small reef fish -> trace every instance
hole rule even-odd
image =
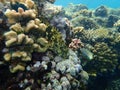
[[[80,50],[83,57],[88,60],[92,60],[93,58],[93,54],[90,50],[83,48],[80,49]]]

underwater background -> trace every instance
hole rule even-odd
[[[91,0],[93,1],[89,0],[64,0],[66,1],[62,0],[55,0],[57,1],[53,4],[59,5],[63,5],[61,6],[66,7],[69,3],[78,4],[84,4],[89,8],[96,8],[101,5],[103,5],[113,8],[119,8],[120,6],[120,2],[117,0]]]
[[[94,0],[58,0],[0,0],[0,90],[120,90],[120,6],[120,2],[116,0],[98,0],[100,1]]]

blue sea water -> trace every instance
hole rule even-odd
[[[66,7],[69,3],[78,4],[84,4],[89,8],[96,8],[101,5],[103,5],[113,8],[120,8],[120,1],[118,0],[56,0],[55,4],[58,5],[62,5],[60,6]]]

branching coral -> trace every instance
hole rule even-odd
[[[2,85],[4,89],[10,89],[12,90],[16,88],[25,90],[29,89],[48,90],[52,89],[53,90],[62,90],[62,89],[66,90],[70,90],[74,89],[78,90],[83,86],[81,85],[86,85],[89,77],[87,73],[83,70],[79,59],[75,51],[69,50],[67,45],[70,43],[66,42],[66,37],[63,41],[62,33],[61,31],[59,32],[56,28],[52,26],[47,22],[41,20],[41,17],[37,17],[37,13],[36,13],[35,9],[34,9],[28,5],[26,5],[28,1],[28,3],[30,3],[34,4],[31,0],[15,0],[11,0],[11,9],[7,9],[5,13],[6,16],[9,22],[8,21],[9,26],[9,30],[5,32],[4,33],[4,48],[1,48],[3,52],[2,54],[4,54],[2,59],[4,60],[5,66],[6,64],[5,71],[7,68],[7,73],[9,73],[11,77],[7,77],[7,78]],[[63,25],[62,29],[67,30],[64,34],[68,34],[67,32],[71,30],[69,26],[70,24],[67,18],[63,19],[65,20],[62,19],[60,23],[57,23],[61,25],[64,24],[66,25]],[[42,0],[39,0],[46,5],[45,3],[47,3],[46,0],[42,2]],[[79,38],[77,42],[74,43],[78,44],[77,43],[79,44]],[[47,1],[53,2],[55,1],[48,0]],[[13,7],[17,5],[18,5],[15,9]],[[57,11],[55,11],[56,12],[52,14],[56,14]],[[11,81],[13,83],[8,83]],[[1,71],[1,66],[0,69]]]
[[[71,3],[66,7],[64,8],[65,12],[65,15],[70,18],[75,17],[73,16],[78,16],[78,13],[79,15],[82,10],[87,10],[88,8],[88,7],[82,4],[77,4],[75,5]],[[76,12],[77,12],[77,13],[76,14]]]
[[[10,30],[4,34],[5,40],[6,49],[7,47],[9,50],[6,54],[5,52],[4,59],[12,64],[10,68],[13,73],[17,71],[18,70],[24,70],[26,65],[25,64],[26,61],[31,61],[32,56],[32,52],[45,52],[48,48],[49,45],[47,39],[44,37],[47,26],[38,19],[36,17],[36,13],[32,13],[35,11],[33,10],[27,10],[24,12],[25,11],[21,8],[18,8],[18,12],[17,12],[13,10],[7,10],[5,15],[7,16],[10,22],[8,23],[11,23],[12,19],[15,24],[11,25]],[[25,23],[24,20],[24,19],[28,19],[27,23],[26,21]],[[24,25],[23,26],[23,22],[26,24]],[[24,69],[21,68],[25,67],[24,68]]]
[[[84,45],[81,41],[80,39],[74,38],[76,39],[72,39],[72,41],[69,45],[69,49],[70,48],[74,50],[76,50],[84,46]]]
[[[83,17],[87,16],[85,17],[91,17],[92,15],[92,11],[85,9],[83,9],[79,11],[75,13],[74,12],[72,18],[74,18],[80,15],[85,16]]]
[[[108,10],[105,6],[101,6],[97,8],[94,13],[96,15],[94,16],[106,17],[108,14]]]
[[[14,10],[7,10],[5,14],[10,22],[8,22],[12,25],[10,27],[10,31],[6,32],[4,35],[5,39],[5,43],[6,47],[8,50],[9,51],[5,53],[4,57],[5,61],[9,62],[10,64],[10,69],[13,73],[19,70],[20,70],[20,66],[21,67],[21,70],[25,70],[26,64],[26,62],[28,62],[32,60],[32,53],[35,52],[41,53],[46,52],[46,51],[48,48],[54,52],[55,53],[60,55],[61,56],[66,57],[67,55],[67,46],[66,46],[64,41],[62,38],[61,33],[56,30],[56,29],[49,26],[49,27],[38,19],[39,18],[36,18],[37,15],[36,11],[32,10],[33,9],[25,10],[25,12],[22,8],[18,8],[18,12]],[[22,69],[23,68],[24,66],[24,69]],[[18,67],[19,65],[19,69]]]
[[[10,1],[12,5],[11,5],[14,10],[15,8],[15,10],[19,8],[17,7],[23,7],[24,9],[27,8],[25,9],[30,8],[28,9],[34,8],[35,3],[31,0],[10,0]]]
[[[11,60],[15,61],[13,60],[18,59],[18,62],[25,61],[23,62],[30,61],[32,57],[32,55],[31,57],[32,52],[36,51],[37,52],[45,52],[47,50],[48,46],[48,42],[45,38],[41,36],[42,37],[38,37],[34,36],[34,32],[33,35],[33,37],[29,36],[32,34],[28,35],[30,34],[26,34],[29,32],[23,33],[27,30],[29,31],[28,28],[24,28],[19,26],[21,25],[17,23],[17,24],[11,26],[11,30],[8,32],[7,32],[4,34],[6,42],[5,43],[7,48],[9,48],[9,52],[4,55],[4,59],[7,61],[11,61]],[[34,30],[35,30],[35,28],[31,29]],[[18,26],[20,27],[16,27],[16,25]],[[21,60],[19,60],[20,58]],[[16,69],[15,71],[17,71]]]
[[[120,88],[120,82],[119,84],[120,80],[119,77],[118,79],[113,80],[110,82],[109,82],[107,87],[106,90],[119,90]]]
[[[115,22],[114,25],[116,28],[117,26],[117,30],[120,31],[120,20],[119,20]]]
[[[85,67],[87,71],[90,75],[92,75],[96,76],[98,74],[102,74],[112,72],[110,73],[114,72],[114,69],[115,71],[117,64],[118,66],[117,55],[117,54],[114,50],[110,49],[110,48],[106,43],[102,42],[103,43],[97,43],[95,44],[93,49],[92,50],[92,51],[94,55],[94,59],[93,60],[88,62]]]
[[[77,16],[79,17],[76,17],[72,19],[71,18],[71,22],[75,25],[73,25],[74,27],[78,26],[82,26],[86,29],[88,30],[89,29],[95,29],[99,28],[99,27],[95,21],[91,18],[87,18],[82,16]]]
[[[83,42],[88,42],[92,44],[92,42],[98,42],[96,41],[100,42],[98,41],[103,41],[107,38],[110,38],[111,36],[110,32],[111,34],[112,32],[112,30],[110,29],[102,28],[102,27],[95,30],[83,30],[85,29],[78,27],[80,28],[75,29],[77,28],[72,29],[74,30],[73,33],[74,31],[74,36],[81,39]]]
[[[15,10],[6,9],[8,10],[5,12],[5,14],[8,18],[9,23],[12,24],[16,23],[17,22],[22,22],[23,24],[23,22],[27,23],[29,20],[37,18],[36,17],[36,11],[34,10],[29,9],[31,10],[25,10],[25,11],[21,8],[19,6],[18,11],[17,13]],[[26,21],[25,22],[25,20],[26,20]]]
[[[62,37],[61,33],[56,30],[55,28],[49,27],[47,30],[47,32],[48,36],[47,34],[48,40],[50,40],[51,45],[50,48],[52,51],[53,49],[55,53],[60,55],[61,56],[66,57],[67,55],[68,49]]]
[[[115,25],[113,26],[119,27],[120,25],[120,20],[119,20],[113,24]]]

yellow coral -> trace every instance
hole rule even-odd
[[[15,3],[18,2],[24,4],[26,6],[28,7],[26,8],[33,8],[35,4],[34,1],[30,0],[11,0],[9,1],[13,4],[17,4]],[[5,0],[0,0],[3,1]]]
[[[34,42],[34,40],[33,39],[28,37],[29,36],[26,36],[25,41],[24,45],[25,44],[33,44]]]
[[[119,27],[120,25],[120,20],[119,20],[113,24],[115,25],[113,26]]]
[[[22,71],[26,70],[25,69],[25,67],[19,64],[18,65],[12,68],[10,68],[10,72],[13,73],[14,73],[19,70]]]
[[[17,38],[11,38],[11,39],[5,42],[5,44],[8,48],[9,47],[15,43],[17,42]]]
[[[95,30],[90,30],[84,31],[85,34],[87,38],[91,39],[104,38],[108,37],[110,35],[108,35],[110,31],[110,30],[104,28],[100,28]]]
[[[34,2],[31,0],[25,0],[25,4],[26,4],[28,8],[33,8],[34,6]]]
[[[5,14],[8,18],[8,22],[11,24],[16,22],[17,21],[15,20],[20,18],[20,13],[19,13],[14,10],[7,9],[5,13]]]
[[[5,61],[10,61],[12,56],[11,55],[10,53],[6,53],[4,56]]]
[[[26,37],[25,34],[19,34],[17,38],[18,38],[17,43],[20,44],[23,42]]]
[[[73,28],[73,33],[75,34],[83,31],[84,29],[84,27],[80,26],[82,27],[77,27]]]
[[[3,35],[5,36],[5,40],[10,40],[12,38],[16,38],[17,37],[17,33],[13,31],[8,31],[10,32],[7,32]]]
[[[17,23],[13,25],[10,27],[10,30],[12,30],[18,33],[24,32],[24,30],[21,26],[20,23]]]
[[[40,23],[41,21],[37,19],[33,20],[30,20],[27,24],[27,28],[26,26],[25,32],[29,33],[31,31],[36,31],[37,28],[37,32],[45,32],[47,27],[44,23]]]
[[[35,51],[40,52],[44,52],[48,49],[48,45],[47,45],[43,47],[42,47],[38,44],[34,43],[36,44],[33,44],[33,47]]]
[[[45,38],[40,37],[42,38],[38,38],[37,41],[40,45],[45,46],[49,43],[48,42]]]
[[[17,12],[14,10],[7,9],[5,13],[5,14],[8,18],[8,22],[11,24],[18,22],[20,22],[20,20],[22,20],[24,18],[32,19],[36,18],[37,13],[34,9],[26,10],[24,12],[23,8],[19,7],[18,10],[18,12]]]

